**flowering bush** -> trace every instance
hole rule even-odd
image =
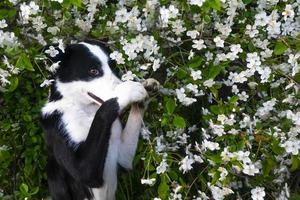
[[[2,106],[0,120],[2,136],[0,140],[0,187],[3,198],[41,198],[47,196],[44,169],[45,161],[42,131],[38,123],[39,110],[47,95],[47,87],[52,81],[48,76],[59,67],[59,63],[50,63],[41,52],[44,46],[51,45],[45,52],[51,56],[57,53],[51,44],[58,44],[61,51],[68,44],[87,38],[108,39],[107,43],[113,51],[110,55],[117,63],[123,73],[122,80],[142,80],[148,77],[153,77],[159,80],[162,85],[158,94],[151,98],[145,117],[142,135],[135,161],[135,170],[121,177],[117,193],[118,199],[214,199],[287,199],[299,197],[295,191],[299,190],[300,148],[300,89],[300,0],[193,0],[181,1],[151,0],[135,1],[125,0],[114,2],[103,0],[2,0],[0,4],[0,48],[2,60],[0,67],[0,102]]]

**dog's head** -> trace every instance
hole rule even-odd
[[[54,62],[59,62],[59,66],[54,75],[55,81],[51,91],[52,95],[57,92],[62,97],[70,99],[74,99],[78,102],[87,104],[111,98],[114,88],[122,81],[115,75],[116,67],[114,62],[110,59],[109,55],[110,51],[105,45],[100,42],[86,41],[75,44],[72,44],[66,47],[64,52],[57,48],[58,53],[53,57],[46,53],[47,57]]]

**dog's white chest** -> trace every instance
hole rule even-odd
[[[68,139],[72,142],[76,144],[86,140],[87,136],[88,136],[89,130],[93,120],[96,110],[92,110],[82,109],[74,107],[75,108],[70,109],[66,112],[63,113],[62,119],[66,130],[68,135]]]

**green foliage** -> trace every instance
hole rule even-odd
[[[298,129],[300,72],[298,71],[300,43],[300,34],[289,33],[270,35],[269,25],[254,27],[258,10],[265,10],[268,17],[274,12],[272,28],[280,21],[282,30],[286,21],[283,14],[287,4],[293,4],[295,20],[299,20],[299,6],[293,1],[268,1],[265,8],[256,9],[261,1],[246,0],[236,1],[206,0],[200,5],[191,5],[191,1],[174,1],[160,0],[157,6],[146,5],[147,1],[129,1],[123,6],[107,1],[105,5],[97,4],[96,8],[87,6],[88,0],[66,0],[62,2],[50,0],[35,1],[39,6],[39,11],[27,22],[22,22],[26,16],[21,17],[21,5],[28,5],[32,1],[19,0],[15,6],[11,0],[2,0],[0,4],[0,20],[5,19],[8,26],[0,29],[0,53],[3,60],[0,64],[0,84],[4,80],[10,82],[0,86],[0,199],[44,199],[48,197],[45,169],[46,161],[46,149],[43,137],[43,131],[39,121],[41,108],[47,99],[48,89],[39,87],[44,80],[50,77],[50,67],[53,63],[49,62],[42,53],[43,45],[55,43],[61,39],[65,45],[88,38],[100,40],[108,38],[111,49],[121,54],[125,64],[118,64],[118,68],[124,73],[129,71],[136,75],[138,80],[148,77],[154,77],[160,80],[164,90],[152,97],[144,116],[145,127],[143,134],[148,131],[148,136],[140,140],[134,162],[134,171],[121,174],[118,185],[117,200],[146,200],[158,197],[164,200],[170,199],[173,194],[177,192],[185,199],[195,199],[202,192],[211,198],[211,186],[234,188],[235,195],[228,195],[227,199],[237,199],[239,194],[244,199],[251,199],[250,189],[264,186],[267,198],[275,198],[288,185],[293,193],[291,199],[299,199],[298,187],[289,180],[287,174],[297,174],[300,169],[299,152],[288,152],[284,142],[289,139],[299,141]],[[134,59],[130,59],[125,45],[134,40],[138,40],[136,46],[141,43],[154,42],[150,48],[151,56],[146,56],[146,49],[138,50],[137,55]],[[127,12],[138,13],[136,18],[131,15],[130,21],[113,23],[120,8]],[[246,157],[260,170],[251,176],[243,171]],[[165,15],[169,17],[167,26],[161,26],[161,8],[170,9],[176,17],[171,17],[170,11]],[[3,43],[2,30],[10,36],[15,35],[17,45]],[[241,50],[232,59],[233,45],[240,45]],[[154,179],[153,185],[141,185],[141,179]],[[206,46],[201,48],[192,47],[200,38]],[[141,18],[145,30],[137,30],[136,24]],[[194,38],[187,35],[188,31],[195,31],[199,34]],[[159,68],[154,70],[154,59],[160,59]],[[168,165],[163,172],[158,173],[161,163]],[[225,44],[217,46],[215,40],[218,36]],[[247,31],[258,31],[253,38]],[[190,104],[183,101],[189,98],[195,101]],[[10,74],[3,78],[3,69]],[[197,77],[193,77],[192,72],[200,72]],[[50,27],[60,28],[51,33]],[[179,34],[175,33],[181,27],[183,31]],[[259,56],[258,60],[253,59],[255,53]],[[233,85],[237,86],[238,92],[234,92]],[[225,149],[229,155],[227,159],[224,155]],[[275,99],[274,106],[270,106],[272,99]],[[214,142],[205,145],[204,141]],[[206,81],[214,81],[211,85]],[[242,152],[249,155],[243,157]],[[269,78],[263,80],[263,75]],[[92,16],[93,20],[87,20]]]

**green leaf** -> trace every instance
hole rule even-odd
[[[209,0],[207,1],[209,6],[214,9],[218,11],[222,10],[221,9],[221,1],[219,0]]]
[[[279,146],[280,142],[276,140],[274,140],[271,144],[271,148],[274,153],[278,155],[282,155],[284,152],[284,150],[281,146],[280,148],[280,144]]]
[[[244,4],[250,4],[252,1],[253,0],[242,0]]]
[[[12,92],[18,87],[18,83],[19,83],[18,77],[14,77],[10,78],[10,84],[8,90],[8,92]]]
[[[208,75],[207,79],[213,79],[220,74],[220,73],[223,69],[223,67],[221,66],[211,66],[209,69]]]
[[[298,157],[296,156],[292,156],[292,160],[291,158],[292,162],[291,171],[294,171],[300,168],[300,161]]]
[[[70,0],[70,3],[78,7],[82,7],[81,6],[82,1],[80,0]]]
[[[186,126],[186,124],[184,118],[183,118],[180,116],[175,116],[173,120],[173,124],[178,128],[185,128]]]
[[[31,196],[38,193],[39,189],[39,187],[35,187],[35,189],[34,187],[30,193]]]
[[[81,7],[82,3],[82,0],[64,0],[63,5],[64,3],[64,7],[66,7],[66,8],[71,5],[78,6],[76,7]]]
[[[9,19],[12,19],[16,14],[16,9],[0,9],[0,19],[7,19],[5,20]]]
[[[211,21],[211,19],[209,15],[205,15],[204,18],[203,18],[206,23],[210,23]]]
[[[165,116],[164,116],[161,121],[161,126],[163,127],[169,124],[169,121],[167,117]]]
[[[180,70],[179,68],[176,74],[177,78],[180,79],[184,79],[187,75],[188,73],[184,70],[180,68]]]
[[[176,106],[175,103],[174,99],[170,98],[168,100],[167,98],[166,107],[167,111],[170,115],[171,114],[174,112]]]
[[[163,199],[167,199],[169,192],[169,187],[165,180],[165,178],[162,178],[162,180],[158,188],[158,193],[160,198]]]
[[[20,186],[20,191],[23,195],[27,195],[28,191],[28,186],[24,183],[23,182]]]
[[[21,55],[18,59],[16,64],[16,68],[17,67],[20,69],[26,69],[30,71],[34,71],[33,65],[32,64],[26,54],[21,54]]]
[[[268,157],[267,159],[263,161],[263,176],[269,176],[272,169],[274,169],[276,166],[276,162],[273,157]]]
[[[274,50],[274,54],[277,55],[281,55],[289,48],[285,45],[287,44],[285,44],[280,40],[276,42]]]
[[[224,108],[222,106],[218,105],[213,105],[209,107],[211,108],[210,109],[213,113],[218,115],[219,114],[223,114],[224,112]]]
[[[194,69],[199,67],[203,63],[203,59],[199,56],[195,56],[189,63],[188,66]]]

